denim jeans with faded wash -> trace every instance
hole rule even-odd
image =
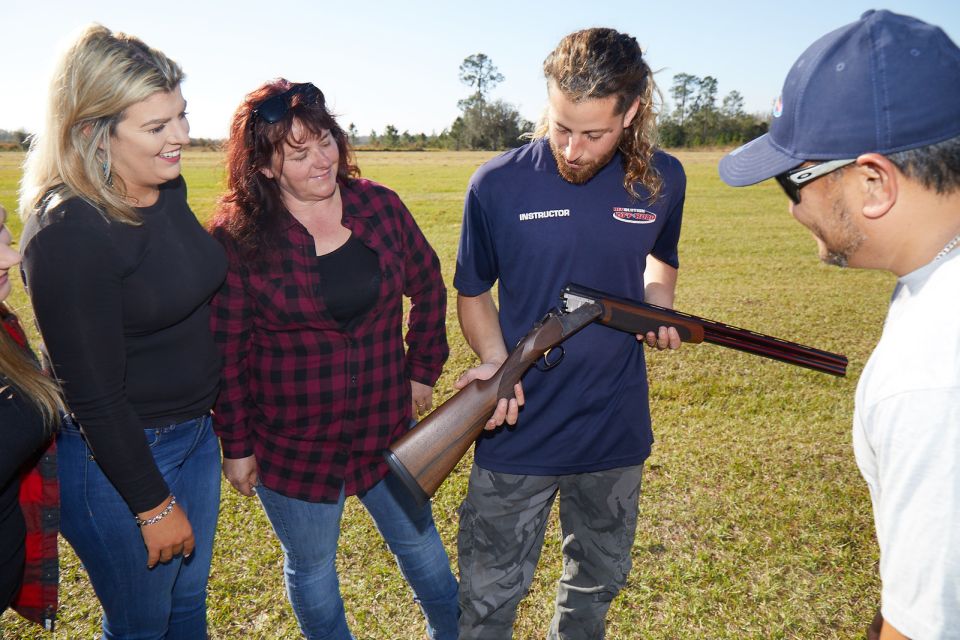
[[[61,505],[61,532],[74,549],[86,570],[103,609],[103,639],[148,640],[193,640],[206,637],[206,588],[211,562],[220,495],[220,451],[209,414],[177,424],[143,430],[156,463],[189,520],[195,537],[195,549],[190,557],[177,556],[167,563],[159,563],[152,569],[147,569],[147,554],[141,533],[129,508],[100,469],[75,422],[67,416],[57,438]]]
[[[342,490],[338,503],[313,503],[284,496],[263,486],[258,486],[256,491],[280,541],[284,552],[284,572],[288,596],[303,634],[310,640],[349,640],[353,637],[348,628],[335,565],[335,559],[345,498]],[[434,524],[430,503],[419,508],[399,480],[390,474],[359,498],[370,514],[397,561],[402,573],[414,591],[416,601],[426,617],[428,637],[432,640],[456,640],[458,631],[458,586],[450,567],[448,556]]]

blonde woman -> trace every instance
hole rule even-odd
[[[26,572],[27,532],[36,533],[31,538],[31,544],[37,542],[41,563],[56,563],[56,530],[54,522],[38,531],[33,528],[35,514],[40,508],[55,515],[56,499],[43,489],[56,481],[52,451],[44,454],[60,412],[61,403],[55,383],[41,372],[36,359],[27,346],[26,338],[16,317],[4,302],[11,290],[10,273],[20,262],[20,254],[11,245],[11,234],[6,225],[6,210],[0,205],[0,350],[0,437],[4,445],[0,448],[0,613],[10,605],[29,618],[52,627],[56,605],[56,572],[45,576],[33,562]],[[49,500],[33,500],[21,505],[19,498],[23,482],[36,483],[29,493]],[[31,588],[21,590],[26,578]],[[30,558],[39,555],[31,550]]]
[[[177,63],[135,38],[94,25],[83,32],[61,59],[52,81],[45,134],[33,141],[26,161],[20,205],[25,224],[23,239],[25,285],[30,295],[47,352],[71,413],[58,435],[63,533],[82,561],[102,605],[104,638],[205,638],[206,631],[205,597],[219,498],[219,451],[209,412],[219,389],[220,361],[210,333],[208,302],[225,277],[226,261],[222,248],[200,226],[186,202],[186,187],[180,175],[180,151],[189,143],[186,104],[179,88],[184,75]]]

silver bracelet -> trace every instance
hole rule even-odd
[[[175,496],[171,496],[171,499],[167,506],[159,513],[148,519],[144,520],[135,514],[135,518],[137,526],[143,528],[141,527],[152,525],[158,522],[171,513],[176,502]]]

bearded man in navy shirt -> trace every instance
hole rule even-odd
[[[478,170],[469,184],[454,284],[458,291],[458,312],[463,334],[482,362],[456,381],[460,389],[474,379],[488,379],[506,358],[509,350],[557,301],[561,288],[570,281],[625,297],[672,308],[679,260],[677,253],[686,181],[680,162],[655,147],[654,80],[635,38],[610,29],[590,29],[567,35],[544,62],[550,108],[530,143],[493,159]],[[513,400],[501,400],[477,446],[467,495],[460,512],[459,554],[461,619],[460,638],[510,638],[518,604],[528,590],[539,556],[550,510],[558,495],[564,568],[548,638],[602,638],[608,608],[627,580],[636,525],[642,468],[653,444],[643,343],[659,349],[680,347],[679,335],[671,326],[636,337],[595,323],[564,342],[564,359],[548,373],[531,368]],[[490,289],[498,283],[499,310]]]

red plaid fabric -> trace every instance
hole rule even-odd
[[[11,604],[12,608],[25,618],[41,625],[49,631],[53,631],[58,604],[58,581],[59,575],[57,541],[59,526],[59,487],[57,474],[55,441],[51,440],[50,444],[35,463],[27,469],[21,481],[19,500],[26,527],[24,578],[20,589]],[[25,334],[14,315],[5,313],[2,319],[3,329],[25,350],[29,349]]]
[[[25,567],[22,585],[11,606],[23,617],[39,624],[49,631],[53,631],[58,604],[58,581],[59,573],[57,543],[57,536],[59,529],[59,487],[57,473],[55,440],[52,440],[37,462],[22,478],[19,499],[27,530],[25,545]]]
[[[215,426],[227,459],[256,455],[260,481],[269,488],[289,497],[314,502],[336,502],[342,487],[347,495],[362,494],[388,474],[382,451],[408,428],[411,417],[410,379],[433,386],[449,353],[445,330],[446,294],[438,258],[397,194],[371,181],[359,179],[340,184],[344,224],[362,243],[378,254],[381,280],[378,303],[349,330],[343,330],[324,307],[314,241],[305,228],[291,216],[282,248],[258,263],[243,260],[233,239],[220,227],[212,231],[228,251],[229,267],[226,281],[212,303],[211,325],[225,361],[222,388],[215,410]],[[412,299],[404,350],[402,296]]]

